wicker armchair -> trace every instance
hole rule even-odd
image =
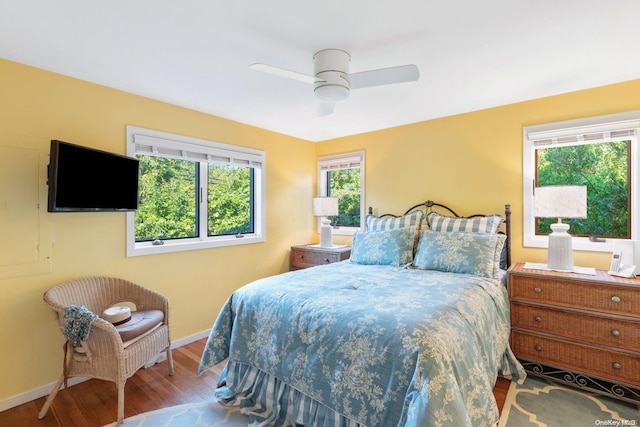
[[[63,373],[54,386],[39,414],[40,419],[45,416],[62,384],[70,377],[90,377],[115,382],[118,393],[117,423],[121,423],[124,417],[124,388],[126,380],[138,370],[162,351],[166,351],[170,376],[174,371],[169,332],[169,312],[168,299],[160,294],[126,280],[107,277],[90,277],[63,283],[52,288],[44,294],[44,301],[52,308],[61,331],[64,327],[63,315],[70,305],[80,305],[84,306],[99,316],[104,310],[117,303],[129,302],[134,304],[137,310],[161,310],[164,314],[164,319],[160,326],[125,348],[117,329],[109,322],[99,317],[92,321],[88,339],[76,344],[70,340],[65,343],[65,352]]]

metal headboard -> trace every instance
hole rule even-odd
[[[380,217],[397,217],[401,216],[418,209],[425,211],[425,217],[431,212],[437,212],[449,216],[453,216],[461,218],[471,218],[488,216],[492,214],[475,214],[467,216],[462,216],[458,214],[452,209],[445,205],[428,200],[426,201],[415,205],[406,210],[402,215],[397,215],[388,213],[377,216]],[[505,204],[504,217],[504,233],[507,237],[505,244],[506,248],[507,262],[507,267],[511,265],[511,244],[510,240],[511,232],[511,204]],[[373,207],[368,207],[368,215],[373,215]]]

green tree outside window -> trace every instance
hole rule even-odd
[[[536,186],[557,185],[587,185],[587,219],[568,219],[562,221],[570,223],[570,233],[576,236],[592,236],[616,238],[630,238],[631,233],[629,218],[630,211],[629,202],[631,188],[630,173],[631,141],[620,141],[545,148],[536,149],[537,174]],[[550,225],[558,219],[537,219],[536,234],[549,234]]]
[[[328,194],[329,196],[338,198],[338,207],[339,215],[331,218],[333,226],[337,226],[360,227],[360,199],[361,181],[360,168],[351,168],[349,169],[341,169],[328,172]]]

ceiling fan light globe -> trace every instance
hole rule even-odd
[[[314,91],[316,98],[322,101],[327,102],[334,102],[341,101],[345,99],[349,96],[349,88],[342,85],[323,84],[323,85],[315,87]]]

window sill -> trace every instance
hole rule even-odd
[[[633,245],[633,241],[626,239],[606,239],[602,242],[591,242],[588,238],[580,237],[576,237],[572,239],[572,249],[574,250],[594,252],[611,252],[615,249],[619,249],[627,245]],[[525,238],[524,247],[544,248],[544,249],[548,248],[548,238],[545,236],[535,236],[532,238]]]
[[[137,243],[132,247],[127,246],[127,257],[150,255],[186,251],[238,245],[260,243],[266,240],[264,236],[258,235],[244,235],[240,238],[233,236],[228,236],[204,239],[194,239],[166,240],[161,244],[154,244],[151,242],[141,242]]]
[[[335,235],[340,235],[351,236],[355,234],[356,232],[361,230],[361,228],[359,227],[343,227],[337,226],[339,227],[333,227],[332,230],[332,234]],[[320,232],[319,229],[318,232]]]

